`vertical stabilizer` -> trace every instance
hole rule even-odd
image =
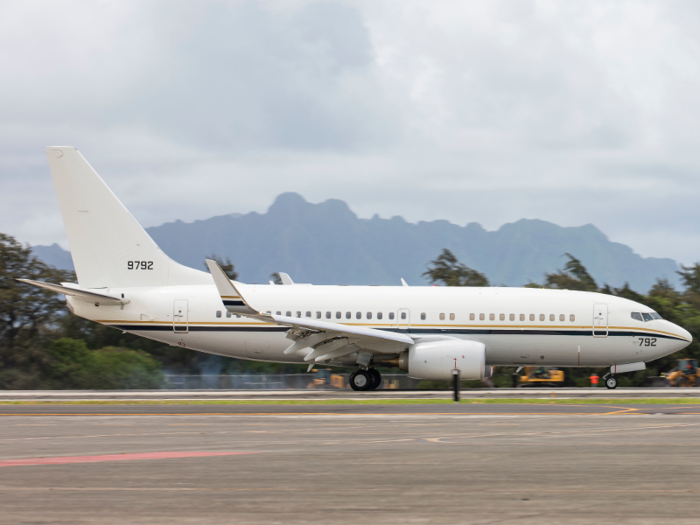
[[[165,255],[84,158],[74,147],[47,147],[46,151],[55,186],[76,272],[81,288],[99,288],[201,284],[211,284],[211,278],[207,273],[185,267],[175,262]]]

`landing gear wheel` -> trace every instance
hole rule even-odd
[[[372,380],[372,385],[370,389],[371,390],[375,390],[380,386],[382,381],[382,377],[380,373],[374,368],[372,368],[367,371],[370,373]]]
[[[373,383],[371,375],[367,372],[363,370],[357,370],[350,375],[349,380],[350,385],[353,390],[358,391],[363,391],[371,389]]]
[[[618,386],[618,382],[615,376],[610,376],[610,377],[606,379],[606,387],[609,389],[614,389]]]

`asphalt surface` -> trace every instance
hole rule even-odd
[[[104,405],[0,406],[0,524],[155,524],[234,523],[255,524],[397,523],[553,524],[613,523],[617,524],[696,523],[700,491],[700,413],[696,405],[433,405]]]
[[[325,415],[329,416],[354,415],[374,416],[389,415],[583,415],[645,415],[664,414],[700,415],[700,402],[696,404],[577,404],[573,401],[569,403],[534,404],[524,403],[513,404],[489,403],[480,404],[462,403],[418,404],[293,404],[181,404],[142,404],[130,405],[108,404],[82,405],[78,404],[0,405],[0,417],[15,415],[38,416],[61,416],[106,415],[119,416],[138,415],[142,416],[181,415],[276,415],[280,416],[307,415]]]

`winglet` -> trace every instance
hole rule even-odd
[[[233,313],[248,315],[260,315],[262,314],[250,306],[245,300],[233,283],[224,272],[216,261],[207,259],[206,263],[212,276],[223,303],[227,310]]]
[[[287,273],[283,272],[279,272],[278,274],[284,286],[285,285],[293,285],[294,283],[290,276]]]

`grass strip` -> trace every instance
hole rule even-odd
[[[0,401],[0,405],[42,405],[46,406],[65,405],[415,405],[438,404],[453,404],[452,399],[335,399],[313,400],[287,400],[280,400],[72,400],[50,401]],[[461,404],[534,404],[593,405],[628,404],[669,404],[700,405],[700,399],[678,398],[661,399],[657,398],[629,398],[621,399],[599,398],[591,399],[495,399],[462,399]]]

